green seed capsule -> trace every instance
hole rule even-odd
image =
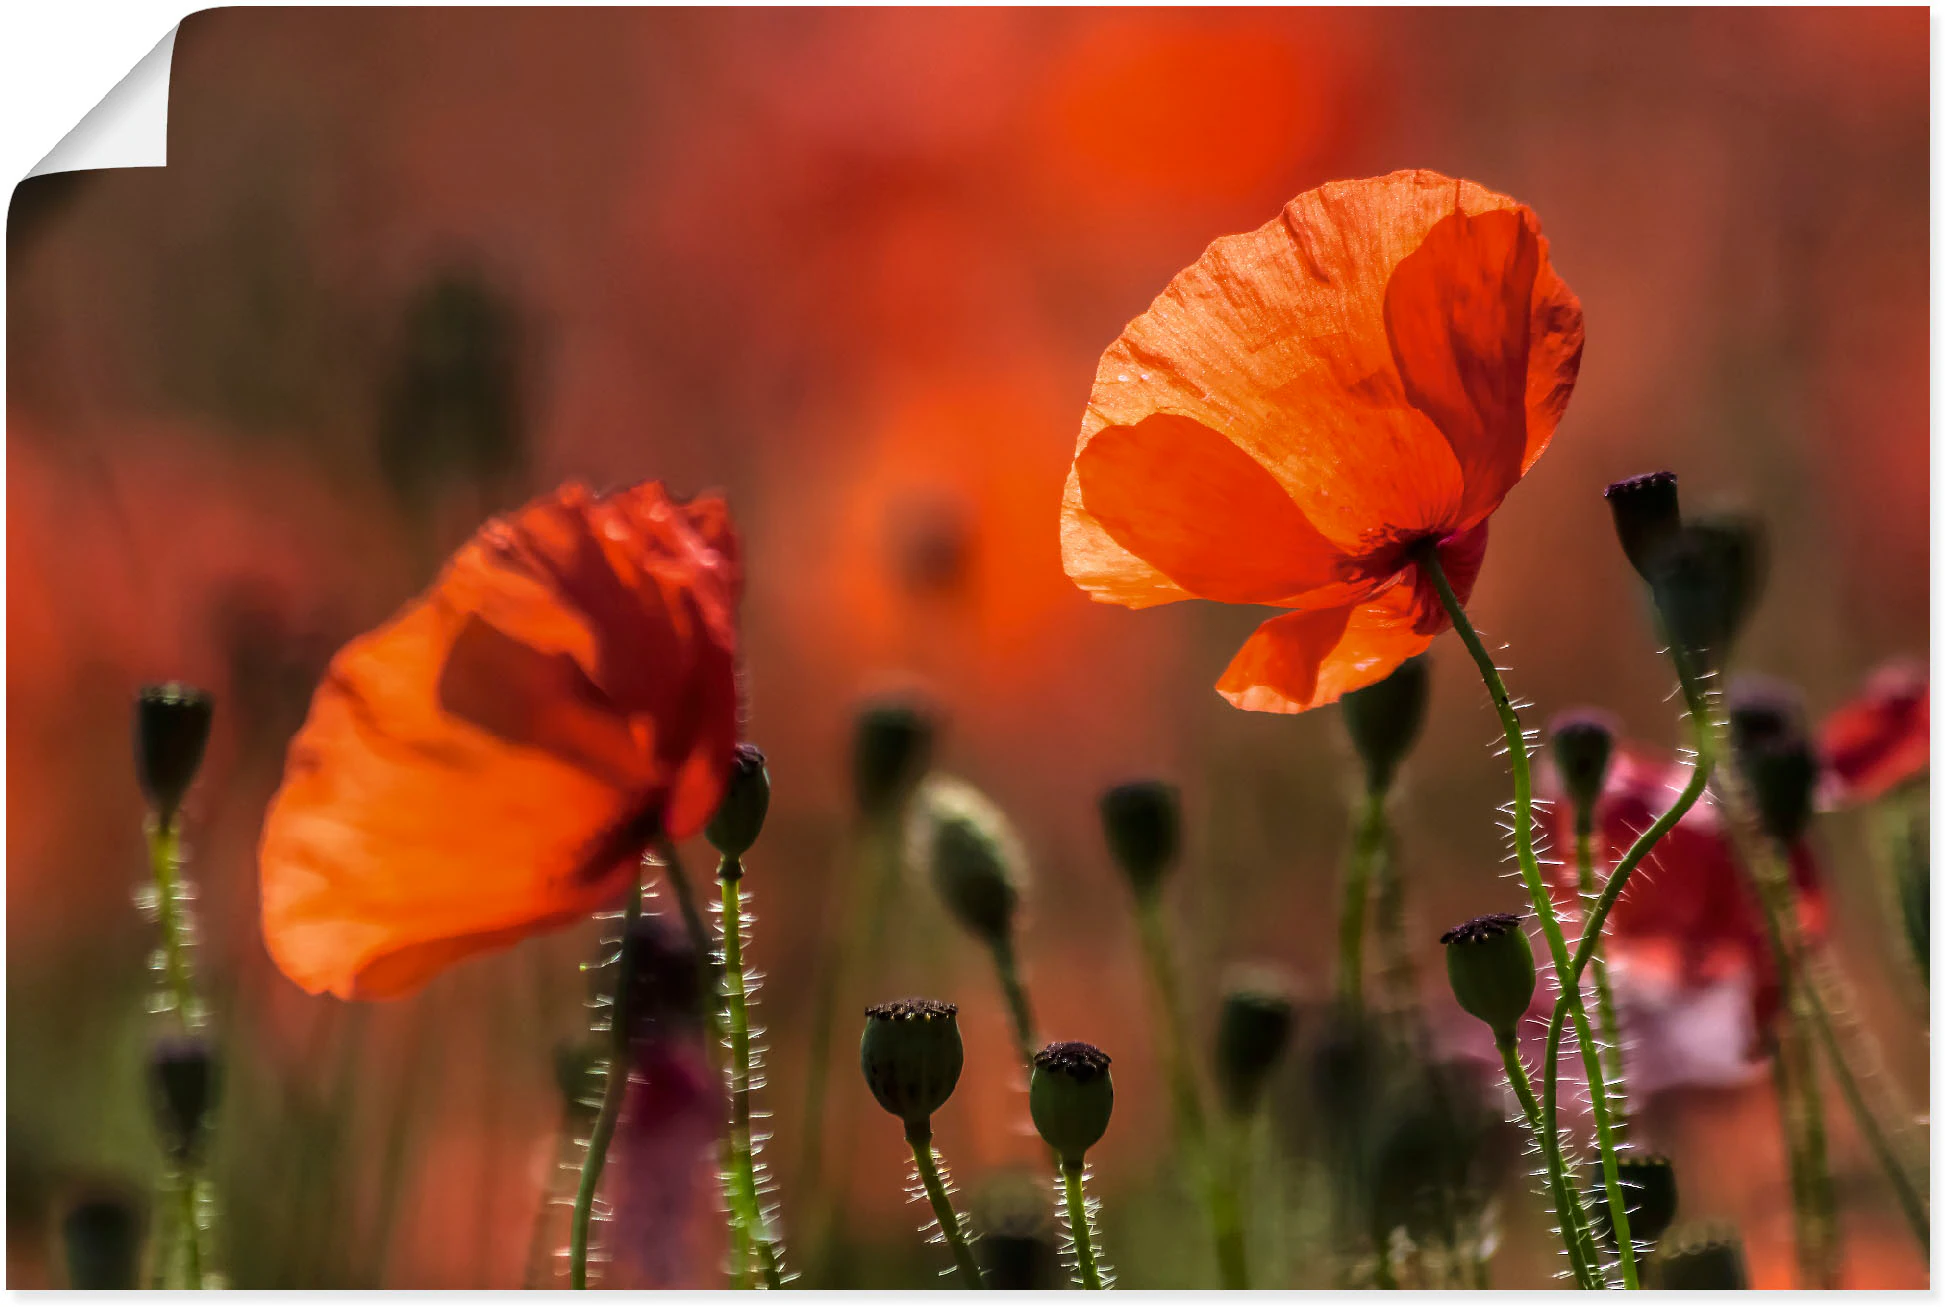
[[[732,766],[721,801],[705,830],[706,838],[726,859],[737,860],[754,845],[764,825],[771,794],[771,785],[763,751],[753,744],[737,744]]]
[[[1453,993],[1463,1009],[1489,1025],[1499,1039],[1511,1036],[1530,1005],[1536,986],[1536,969],[1531,945],[1516,914],[1489,914],[1471,920],[1443,934],[1440,942],[1445,945],[1448,974]]]
[[[989,945],[1008,940],[1020,897],[1018,885],[1024,860],[1008,819],[989,799],[965,782],[937,776],[928,782],[914,804],[911,836],[913,861],[928,868],[941,900],[965,929]]]
[[[865,1079],[882,1108],[911,1126],[924,1124],[951,1097],[963,1067],[963,1047],[954,1004],[919,998],[911,998],[868,1007],[861,1045],[861,1064]]]
[[[1176,787],[1156,779],[1119,784],[1105,792],[1100,799],[1100,810],[1109,849],[1113,859],[1137,894],[1153,893],[1176,864],[1180,841],[1180,797]]]
[[[1113,1108],[1113,1085],[1109,1070],[1110,1058],[1098,1048],[1080,1041],[1063,1041],[1049,1044],[1034,1056],[1030,1085],[1030,1112],[1037,1131],[1065,1165],[1079,1166],[1086,1153],[1105,1134]]]
[[[1398,768],[1413,747],[1421,730],[1429,697],[1430,663],[1428,655],[1420,654],[1405,661],[1384,680],[1344,695],[1340,701],[1346,729],[1364,765],[1368,789],[1379,793],[1389,789]]]
[[[138,1288],[144,1228],[143,1212],[134,1199],[117,1186],[81,1195],[65,1212],[60,1226],[70,1289],[80,1290],[130,1290]]]
[[[176,682],[142,688],[137,698],[134,720],[134,748],[138,784],[153,810],[165,825],[172,821],[200,767],[210,731],[214,702],[207,692]]]
[[[864,705],[856,720],[853,751],[853,778],[855,799],[859,812],[867,817],[884,816],[903,805],[929,769],[937,727],[929,710],[913,702],[886,700]]]
[[[1235,981],[1224,995],[1218,1020],[1215,1055],[1216,1080],[1225,1104],[1232,1113],[1246,1114],[1255,1108],[1271,1075],[1289,1046],[1294,1028],[1294,1011],[1288,985],[1271,973],[1257,973]]]

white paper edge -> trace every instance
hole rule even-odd
[[[56,172],[92,169],[166,166],[168,102],[173,49],[179,25],[171,27],[154,48],[81,119],[29,173],[30,177]]]

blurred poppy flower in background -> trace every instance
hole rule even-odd
[[[1610,914],[1603,937],[1608,956],[1646,992],[1686,991],[1697,994],[1731,981],[1748,983],[1754,1028],[1762,1032],[1777,1010],[1780,996],[1760,908],[1738,862],[1724,820],[1711,795],[1706,794],[1663,837],[1634,874]],[[1609,769],[1597,810],[1594,849],[1597,870],[1604,876],[1684,788],[1692,771],[1689,764],[1658,756],[1640,745],[1620,744]],[[1813,937],[1822,935],[1827,908],[1816,866],[1806,847],[1799,843],[1790,856],[1803,929]],[[1573,846],[1571,805],[1556,797],[1549,810],[1554,849],[1571,852]],[[1559,896],[1575,898],[1574,868],[1556,862],[1545,867]],[[1558,779],[1549,775],[1545,783],[1557,793]]]
[[[1257,711],[1300,712],[1382,679],[1448,625],[1437,594],[1412,552],[1432,541],[1456,592],[1466,598],[1483,559],[1488,518],[1547,445],[1575,384],[1583,337],[1580,303],[1552,269],[1536,215],[1504,195],[1421,170],[1306,191],[1258,231],[1217,240],[1103,354],[1064,495],[1061,539],[1066,573],[1099,601],[1139,608],[1194,597],[1299,610],[1264,623],[1236,656],[1216,687],[1232,704]]]
[[[448,964],[570,921],[618,897],[652,836],[693,834],[718,802],[736,741],[735,606],[742,588],[737,542],[722,500],[673,501],[656,482],[598,497],[573,484],[479,529],[424,596],[335,656],[289,751],[282,786],[268,809],[259,853],[264,939],[276,964],[303,988],[354,999],[406,994]]]
[[[1897,660],[1880,667],[1869,676],[1861,693],[1825,719],[1817,746],[1822,766],[1820,797],[1826,807],[1845,807],[1873,801],[1928,770],[1930,745],[1928,668],[1916,660]]]

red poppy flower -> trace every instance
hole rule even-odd
[[[1626,956],[1630,963],[1672,971],[1677,981],[1694,986],[1740,974],[1752,978],[1758,1029],[1764,1027],[1780,999],[1760,905],[1737,858],[1722,815],[1707,792],[1661,839],[1635,873],[1607,919],[1603,937],[1610,956]],[[1691,774],[1690,765],[1657,756],[1642,747],[1617,745],[1597,810],[1594,852],[1597,871],[1603,877],[1686,786]],[[1552,841],[1559,863],[1546,868],[1560,899],[1577,895],[1571,805],[1557,797],[1549,807]],[[1799,845],[1791,860],[1802,927],[1814,936],[1823,930],[1826,906],[1816,867],[1806,847]],[[1547,777],[1548,788],[1557,791],[1557,779]]]
[[[656,831],[679,838],[698,829],[717,804],[736,742],[735,619],[740,577],[736,538],[720,499],[678,503],[650,482],[600,498],[573,484],[483,528],[457,553],[428,592],[335,655],[288,754],[283,782],[267,813],[259,852],[265,944],[280,968],[306,990],[367,999],[408,993],[446,965],[565,923],[616,899]]]
[[[1218,692],[1244,709],[1299,713],[1383,678],[1448,625],[1436,592],[1411,552],[1434,541],[1457,594],[1467,597],[1483,556],[1487,519],[1548,444],[1575,382],[1583,341],[1580,304],[1549,264],[1547,245],[1532,210],[1477,185],[1422,171],[1327,185],[1299,196],[1262,229],[1218,240],[1109,346],[1100,363],[1063,501],[1062,542],[1066,573],[1097,600],[1138,608],[1192,597],[1296,609],[1259,627],[1218,682]]]
[[[1822,796],[1827,806],[1848,806],[1870,802],[1929,769],[1929,671],[1921,662],[1900,660],[1883,665],[1870,675],[1861,694],[1827,717],[1819,736],[1819,752],[1823,768]]]

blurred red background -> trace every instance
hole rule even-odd
[[[727,490],[747,542],[749,730],[770,753],[777,805],[753,874],[775,1087],[798,1062],[825,887],[844,825],[843,755],[858,696],[899,679],[921,682],[948,714],[942,762],[990,792],[1019,824],[1036,864],[1024,951],[1048,1033],[1094,1039],[1129,1069],[1099,1168],[1109,1197],[1146,1177],[1145,1142],[1164,1126],[1128,916],[1094,824],[1102,785],[1152,771],[1184,783],[1193,837],[1181,908],[1202,991],[1226,958],[1260,954],[1321,982],[1350,775],[1334,712],[1285,719],[1231,711],[1210,687],[1256,614],[1192,603],[1138,614],[1090,604],[1061,574],[1056,527],[1062,482],[1099,350],[1216,235],[1253,227],[1319,182],[1421,166],[1472,178],[1533,205],[1587,314],[1586,364],[1559,438],[1500,513],[1473,607],[1539,712],[1597,701],[1653,743],[1676,742],[1668,684],[1598,494],[1613,477],[1673,466],[1690,502],[1746,506],[1771,526],[1773,591],[1743,646],[1746,663],[1798,682],[1821,715],[1884,657],[1928,652],[1928,19],[1923,10],[219,11],[187,19],[175,49],[167,168],[51,177],[17,190],[8,227],[8,1140],[13,1283],[38,1276],[38,1199],[76,1169],[153,1166],[138,1095],[145,931],[127,899],[141,873],[140,802],[127,768],[129,696],[141,681],[180,676],[216,691],[219,726],[191,825],[219,1020],[255,1042],[224,1130],[275,1139],[342,1075],[410,1108],[408,1128],[360,1116],[356,1147],[406,1176],[389,1215],[354,1175],[345,1211],[396,1235],[376,1264],[388,1285],[517,1284],[554,1121],[550,1049],[578,1027],[580,933],[465,966],[416,1001],[353,1014],[300,995],[269,967],[255,933],[255,828],[315,672],[340,641],[386,617],[484,515],[569,478]],[[1437,646],[1434,709],[1399,816],[1420,936],[1500,900],[1490,716],[1459,650]],[[1737,1220],[1760,1283],[1787,1284],[1789,1216],[1762,1085],[1670,1113],[1687,1215]],[[1900,1083],[1925,1098],[1923,1016],[1899,990],[1855,821],[1827,822],[1837,937]],[[1864,1154],[1836,1122],[1853,1284],[1923,1284]],[[975,1077],[940,1138],[963,1178],[1036,1157],[1003,1077]],[[505,420],[428,433],[412,378],[442,378],[451,339],[495,359]],[[935,975],[967,1008],[969,1066],[1003,1064],[1007,1035],[982,957],[955,940]],[[905,1229],[895,1131],[864,1115],[852,1200],[897,1236]],[[311,1185],[274,1149],[225,1173],[296,1192]],[[777,1089],[777,1161],[788,1199],[796,1098]],[[278,1265],[294,1282],[355,1281],[360,1268]],[[857,1106],[842,1022],[833,1095]],[[270,1233],[302,1210],[238,1211]]]

